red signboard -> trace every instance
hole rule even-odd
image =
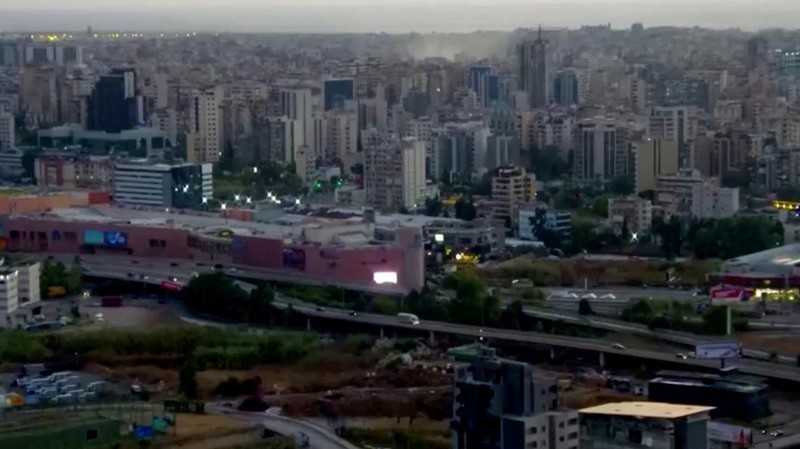
[[[161,282],[161,286],[167,290],[178,291],[182,289],[182,285],[176,282],[170,281],[166,281],[166,280]]]

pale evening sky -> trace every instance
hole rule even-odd
[[[112,0],[0,0],[0,31],[36,30],[78,30],[90,25],[97,29],[160,30],[239,32],[251,31],[300,32],[379,32],[505,30],[536,25],[577,27],[583,24],[611,23],[616,28],[628,27],[632,22],[642,22],[645,26],[670,25],[722,28],[738,27],[749,30],[772,27],[796,28],[800,9],[800,0],[468,0],[136,0],[132,1]]]

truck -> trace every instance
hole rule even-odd
[[[102,297],[100,303],[101,307],[122,307],[122,297],[118,296],[108,296],[106,297]]]

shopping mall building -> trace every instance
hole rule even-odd
[[[312,279],[367,287],[382,284],[395,285],[398,292],[421,289],[424,284],[424,249],[422,228],[412,224],[396,223],[381,226],[380,240],[376,239],[375,214],[365,212],[361,217],[338,218],[285,214],[268,223],[241,220],[233,211],[222,211],[225,215],[210,213],[129,207],[105,206],[58,208],[38,213],[15,214],[7,218],[4,224],[3,240],[9,251],[37,253],[114,255],[130,257],[176,259],[250,266]]]

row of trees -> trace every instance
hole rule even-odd
[[[212,272],[214,273],[203,274],[195,278],[181,290],[183,302],[197,313],[209,315],[236,322],[250,322],[260,324],[272,324],[276,315],[272,305],[274,293],[270,288],[259,286],[248,293],[222,272]]]
[[[722,306],[711,307],[702,312],[700,321],[696,319],[698,311],[695,310],[695,306],[690,302],[649,300],[645,299],[634,299],[622,311],[621,318],[626,321],[645,325],[652,329],[668,329],[686,331],[700,334],[723,335],[727,333],[727,312],[726,307]],[[746,331],[748,327],[747,318],[737,311],[732,312],[732,328],[736,331]]]
[[[68,269],[63,263],[46,260],[41,264],[40,277],[40,288],[41,294],[47,296],[49,291],[58,291],[62,287],[64,294],[75,294],[80,288],[82,280],[82,267],[76,262],[72,263]],[[55,290],[50,289],[55,287]]]

